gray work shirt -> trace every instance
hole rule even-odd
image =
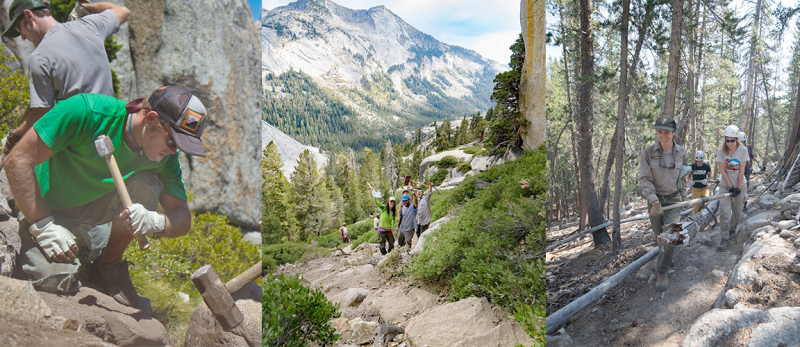
[[[30,108],[54,107],[57,101],[63,100],[80,93],[95,93],[114,96],[110,67],[104,46],[105,39],[118,31],[119,21],[111,10],[106,10],[98,14],[88,15],[77,20],[57,24],[47,32],[31,55],[29,67],[30,67]]]
[[[640,155],[639,182],[642,196],[650,203],[659,199],[655,194],[665,195],[674,193],[678,190],[677,185],[680,171],[683,164],[687,157],[687,152],[683,147],[677,144],[673,144],[673,150],[669,153],[665,153],[658,142],[644,149]]]
[[[417,208],[417,213],[416,218],[417,224],[422,226],[429,225],[431,221],[431,214],[430,199],[433,191],[427,191],[419,201]]]
[[[416,230],[417,226],[416,218],[417,210],[412,203],[407,207],[401,203],[402,208],[401,209],[400,215],[402,219],[398,227],[398,231],[403,231]]]

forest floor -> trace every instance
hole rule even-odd
[[[669,287],[664,293],[655,290],[654,260],[639,269],[610,291],[598,301],[581,310],[566,322],[565,329],[575,346],[680,346],[689,329],[698,317],[712,309],[729,276],[739,259],[743,247],[733,242],[723,251],[716,250],[720,240],[719,226],[713,228],[709,227],[698,233],[696,241],[686,246],[677,246],[673,256],[674,266],[668,271]],[[547,316],[555,312],[586,293],[657,246],[648,219],[623,224],[621,232],[623,246],[620,255],[614,255],[610,244],[594,248],[590,234],[546,254],[547,292]],[[547,242],[563,239],[577,230],[576,222],[547,233]],[[640,203],[637,210],[638,215],[646,214],[644,203]],[[740,220],[740,224],[749,217],[745,210]],[[757,197],[751,192],[749,198],[751,202]]]

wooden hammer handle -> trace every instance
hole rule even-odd
[[[131,206],[132,202],[124,182],[113,154],[109,154],[105,156],[105,157],[113,178],[114,182],[119,193],[124,207]],[[135,235],[140,250],[145,250],[149,248],[149,243],[144,235]]]
[[[259,262],[243,272],[239,275],[229,281],[225,284],[226,288],[230,294],[234,294],[240,290],[249,283],[254,281],[261,276],[262,272],[262,262]]]

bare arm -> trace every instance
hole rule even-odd
[[[17,150],[12,151],[4,160],[10,188],[21,211],[28,221],[33,223],[51,214],[41,195],[41,191],[34,170],[35,166],[45,161],[53,155],[52,150],[45,144],[34,130],[27,133],[16,146]]]
[[[174,238],[186,235],[190,230],[192,222],[192,215],[187,202],[179,198],[168,195],[163,195],[159,200],[165,212],[163,213],[166,217],[166,222],[164,231],[161,235],[168,238]]]
[[[121,25],[127,21],[130,15],[130,10],[126,7],[115,4],[114,3],[106,2],[89,3],[81,1],[81,4],[90,12],[94,14],[102,12],[106,10],[111,10],[116,16],[118,20],[120,25]]]
[[[34,123],[40,119],[40,118],[52,108],[46,107],[40,108],[27,108],[25,112],[20,119],[17,129],[12,130],[13,133],[22,137],[26,134],[28,130],[32,127]]]
[[[721,175],[723,179],[726,183],[727,187],[732,187],[731,181],[730,180],[725,169],[725,164],[722,162],[717,162],[718,169],[720,170]]]

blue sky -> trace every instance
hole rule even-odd
[[[506,65],[509,64],[511,52],[509,48],[515,41],[521,32],[520,19],[520,0],[439,0],[435,1],[425,0],[332,0],[337,4],[353,9],[366,9],[380,5],[384,5],[409,24],[445,43],[459,46],[474,50],[484,57]],[[292,0],[263,0],[263,6],[267,10],[287,4]]]
[[[250,4],[251,9],[254,19],[260,19],[260,10],[262,1],[260,0],[248,0],[249,6]]]

